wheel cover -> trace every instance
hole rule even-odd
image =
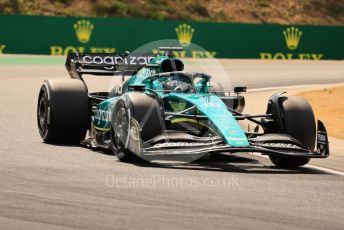
[[[127,143],[128,138],[129,120],[127,111],[125,107],[124,106],[120,106],[116,112],[114,122],[114,132],[113,136],[114,140],[114,143],[117,148],[120,148],[126,145]]]
[[[42,93],[42,94],[39,101],[38,108],[37,119],[38,117],[38,125],[41,132],[45,132],[46,128],[47,130],[48,120],[48,106],[46,98],[46,94],[44,93]]]

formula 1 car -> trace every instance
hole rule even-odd
[[[161,160],[192,161],[205,155],[220,152],[236,153],[241,152],[257,152],[268,155],[275,166],[293,168],[307,164],[311,158],[325,158],[329,156],[329,146],[326,128],[320,120],[316,121],[311,107],[305,99],[280,93],[273,94],[268,101],[266,114],[244,114],[245,99],[242,95],[247,87],[234,87],[234,92],[224,92],[220,84],[212,80],[211,76],[205,73],[192,73],[184,72],[184,63],[172,54],[182,48],[176,47],[161,47],[163,54],[155,56],[144,54],[131,54],[127,51],[123,54],[69,54],[66,61],[66,67],[72,79],[46,80],[41,87],[38,100],[37,112],[38,130],[44,142],[65,144],[74,143],[82,144],[92,148],[111,149],[120,161],[131,162],[142,160],[157,162]],[[87,86],[82,77],[83,74],[122,76],[122,82],[109,92],[89,93]],[[253,132],[244,131],[238,123],[244,120],[254,123],[256,127]]]

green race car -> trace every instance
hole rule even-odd
[[[66,61],[66,67],[72,79],[46,80],[40,88],[37,111],[38,129],[43,140],[48,143],[80,143],[92,148],[111,149],[121,161],[131,162],[141,160],[153,162],[191,162],[205,155],[218,152],[257,152],[268,155],[275,165],[281,167],[297,167],[307,164],[311,158],[325,158],[329,156],[329,146],[325,127],[321,121],[315,121],[314,114],[308,102],[301,98],[280,93],[272,95],[267,104],[267,114],[244,114],[245,99],[241,94],[246,91],[246,87],[235,87],[233,92],[224,92],[220,84],[212,80],[211,76],[205,73],[184,73],[184,62],[173,56],[173,52],[181,48],[163,47],[164,55],[131,54],[127,52],[122,55],[116,54],[69,54]],[[122,76],[122,82],[109,92],[89,93],[82,76],[84,74]],[[244,131],[238,123],[244,119],[257,125],[253,132]]]

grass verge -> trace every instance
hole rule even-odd
[[[340,87],[326,88],[320,90],[308,91],[297,94],[297,96],[301,96],[305,98],[309,101],[313,108],[315,114],[317,118],[323,121],[326,125],[329,136],[335,137],[337,138],[344,139],[344,86],[338,86]]]

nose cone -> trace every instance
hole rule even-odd
[[[241,128],[237,121],[234,117],[228,110],[226,106],[218,96],[214,95],[209,95],[204,96],[192,94],[184,94],[175,94],[175,96],[179,97],[197,106],[200,111],[209,118],[212,126],[214,126],[218,133],[224,140],[228,145],[235,147],[245,147],[250,146],[246,136],[244,132]]]

